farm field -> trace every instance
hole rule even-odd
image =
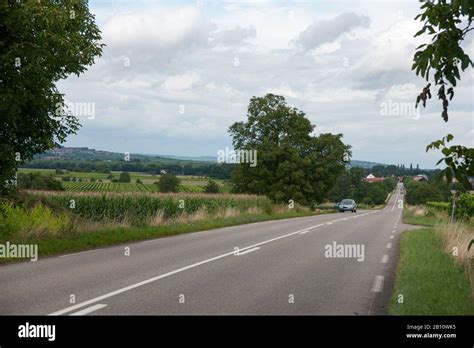
[[[56,174],[55,169],[20,168],[18,173],[27,173],[38,172],[45,174],[54,175],[56,179],[61,181],[66,191],[77,192],[156,192],[157,188],[154,183],[158,181],[160,177],[159,175],[153,175],[145,173],[130,172],[131,183],[114,183],[108,178],[111,173],[115,178],[119,178],[120,172],[113,170],[110,174],[106,173],[88,172],[68,172],[64,174]],[[209,180],[212,180],[219,184],[223,192],[229,192],[229,187],[225,184],[224,180],[218,179],[212,179],[204,177],[188,176],[177,175],[180,180],[180,192],[202,192]],[[82,181],[62,181],[63,177],[75,178],[76,180],[80,179]],[[143,183],[135,183],[137,179]]]
[[[63,185],[66,191],[77,192],[157,192],[157,186],[153,184],[127,183],[116,183],[106,182],[108,183],[100,182],[63,182]]]

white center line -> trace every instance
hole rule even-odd
[[[302,235],[307,233],[311,231],[308,230],[306,230],[299,233],[300,234]]]
[[[392,243],[387,243],[386,248],[389,249],[392,247]]]
[[[93,252],[101,250],[103,250],[103,248],[99,249],[96,249],[88,250],[80,252],[68,254],[58,256],[60,257],[60,258],[72,256],[77,255]]]
[[[372,292],[381,292],[383,287],[384,277],[385,276],[377,275],[375,278],[375,280],[372,288]]]
[[[100,301],[107,298],[120,294],[156,281],[173,275],[223,258],[228,256],[235,255],[235,251],[231,251],[226,253],[180,268],[142,281],[110,292],[91,299],[65,308],[49,314],[50,315],[60,315],[83,307]],[[268,243],[295,235],[305,230],[310,229],[320,225],[313,226],[283,235],[248,246],[239,250],[240,255],[245,250],[260,246]]]
[[[108,305],[102,304],[96,304],[96,305],[86,308],[77,312],[72,313],[69,315],[74,316],[79,316],[87,314],[102,308],[106,307]]]
[[[389,257],[387,254],[383,256],[381,262],[383,263],[387,263]]]
[[[235,255],[239,256],[255,251],[261,249],[260,247],[253,247],[255,248],[248,249],[242,252],[237,252],[239,253]]]

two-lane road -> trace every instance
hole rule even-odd
[[[128,244],[61,256],[41,259],[37,261],[0,266],[0,315],[20,314],[35,315],[41,314],[74,315],[96,314],[107,315],[148,314],[152,315],[175,314],[350,314],[362,315],[385,313],[394,278],[400,233],[409,228],[401,222],[400,193],[398,189],[383,210],[350,212],[250,224]],[[328,254],[332,250],[341,252],[334,255]]]

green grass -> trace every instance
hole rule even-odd
[[[173,224],[157,226],[149,226],[125,228],[118,228],[93,232],[81,233],[65,235],[60,238],[50,237],[39,239],[27,239],[15,242],[20,243],[34,243],[38,244],[39,257],[57,254],[86,250],[100,247],[144,240],[200,231],[264,221],[307,216],[316,215],[313,211],[291,211],[291,212],[268,214],[246,214],[236,217],[198,221],[190,223]],[[0,259],[0,263],[15,261],[11,259]]]
[[[448,218],[445,212],[436,208],[431,207],[427,208],[425,214],[419,215],[414,214],[411,210],[405,207],[403,213],[403,222],[407,224],[424,226],[433,227],[438,223],[443,222],[447,222]]]
[[[453,257],[444,251],[441,238],[435,234],[433,228],[423,228],[423,229],[406,232],[402,235],[400,247],[400,255],[395,286],[391,300],[389,310],[389,314],[402,315],[474,315],[474,307],[471,295],[471,289],[468,277],[463,266],[455,263]],[[399,293],[403,295],[403,303],[397,303]]]

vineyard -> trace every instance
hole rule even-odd
[[[155,184],[131,183],[114,183],[92,182],[62,182],[63,185],[66,191],[75,192],[143,192],[156,192],[159,190]],[[180,185],[180,192],[201,192],[203,191],[202,187],[196,186],[188,186]]]

